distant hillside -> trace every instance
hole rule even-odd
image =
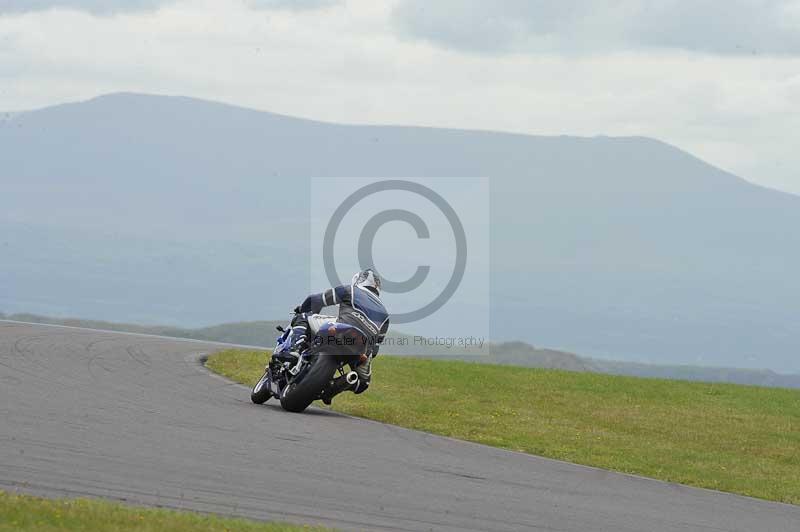
[[[111,331],[129,332],[162,336],[229,343],[254,346],[272,346],[276,338],[276,326],[286,322],[270,321],[237,322],[194,329],[155,325],[150,326],[134,324],[72,318],[55,318],[26,313],[6,314],[0,313],[0,319],[24,322],[69,326]]]
[[[181,97],[118,94],[17,114],[0,122],[0,265],[0,308],[13,312],[104,317],[115,321],[168,323],[193,328],[205,324],[283,315],[309,287],[311,177],[434,178],[489,177],[492,187],[486,199],[491,247],[490,292],[469,303],[491,311],[491,338],[504,342],[535,337],[539,343],[595,357],[664,364],[766,368],[781,372],[800,372],[800,197],[755,186],[664,143],[641,137],[553,137],[431,128],[329,124]],[[412,272],[420,257],[404,256]]]
[[[594,367],[593,371],[616,375],[621,375],[710,382],[724,382],[772,387],[800,388],[800,375],[794,374],[779,374],[770,370],[758,370],[734,368],[690,366],[665,366],[614,361],[591,359],[591,363]]]
[[[584,372],[711,382],[725,382],[773,387],[800,388],[800,375],[785,375],[766,370],[758,370],[688,366],[666,366],[593,359],[567,352],[540,348],[519,341],[489,344],[485,350],[476,349],[458,354],[445,347],[420,347],[414,343],[414,336],[391,332],[382,352],[393,355],[448,359]],[[256,346],[273,347],[277,336],[276,325],[286,325],[285,321],[258,321],[229,323],[195,329],[187,329],[163,326],[148,326],[92,320],[47,317],[30,314],[0,314],[0,319],[37,323],[63,325],[113,331],[121,331]]]

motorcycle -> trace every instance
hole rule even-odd
[[[281,334],[277,339],[273,353],[263,375],[251,390],[251,401],[256,404],[262,404],[271,398],[279,399],[282,407],[289,412],[302,412],[312,403],[328,394],[332,395],[336,386],[354,386],[359,378],[355,371],[346,371],[345,366],[356,367],[366,360],[367,339],[360,330],[350,325],[336,322],[336,318],[332,316],[314,315],[309,318],[309,334],[314,335],[309,347],[301,353],[292,352],[294,337],[292,327],[276,327]]]

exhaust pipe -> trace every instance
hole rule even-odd
[[[354,385],[358,382],[359,378],[357,373],[354,371],[350,371],[350,372],[346,374],[345,378],[346,382],[350,385]]]

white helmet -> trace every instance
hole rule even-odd
[[[352,279],[352,284],[373,291],[376,295],[380,295],[381,285],[380,277],[371,269],[366,269],[355,274]]]

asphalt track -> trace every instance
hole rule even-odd
[[[361,530],[448,530],[649,531],[800,531],[800,508],[614,473],[429,435],[313,408],[303,415],[289,414],[274,405],[252,406],[247,389],[208,372],[198,358],[219,348],[218,344],[69,328],[0,322],[0,488],[50,496],[97,496],[135,503]]]

